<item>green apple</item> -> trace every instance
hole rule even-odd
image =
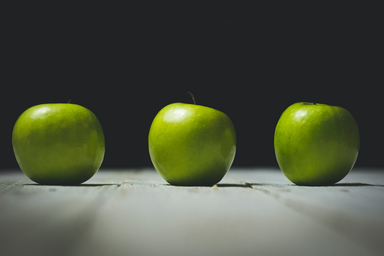
[[[194,104],[174,103],[166,106],[158,112],[151,125],[148,138],[149,152],[151,160],[155,168],[162,177],[169,183],[173,185],[200,186],[204,186],[213,185],[219,182],[225,175],[231,166],[235,157],[236,147],[236,134],[233,124],[227,115],[220,111],[207,107]]]
[[[12,141],[14,153],[21,170],[32,180],[40,184],[45,184],[74,185],[82,183],[92,177],[100,167],[104,157],[105,149],[105,144],[103,130],[96,116],[89,110],[79,105],[67,103],[63,104],[44,104],[33,106],[22,113],[15,123],[12,135]]]
[[[274,138],[274,145],[277,162],[284,175],[292,182],[298,185],[331,185],[343,179],[353,167],[357,158],[360,144],[359,131],[356,121],[349,111],[341,107],[322,104],[300,102],[289,106],[282,114],[276,126]]]

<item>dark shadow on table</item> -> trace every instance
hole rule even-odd
[[[252,188],[252,185],[248,183],[243,184],[239,183],[241,184],[231,183],[221,183],[217,184],[217,187],[233,187],[248,188]]]
[[[27,184],[23,184],[23,186],[37,186],[62,187],[94,187],[111,186],[121,186],[121,184],[109,183],[99,183],[101,184],[90,183],[74,185],[64,185],[54,184],[50,185],[46,184],[30,183],[25,183]]]
[[[292,187],[362,187],[366,186],[375,187],[384,187],[384,185],[379,184],[375,184],[361,183],[357,182],[355,183],[338,183],[331,185],[324,185],[326,186],[317,185],[305,186],[293,184],[285,184],[263,183],[222,183],[216,184],[218,188],[232,187],[245,188],[251,188],[261,186],[259,187],[266,186],[274,186],[283,187],[287,186]],[[101,184],[94,183],[90,183],[74,185],[49,185],[33,183],[27,183],[22,186],[40,186],[63,187],[96,187],[111,186],[115,186],[119,187],[123,184],[109,183],[99,183]],[[168,184],[157,184],[160,186],[172,186],[179,187],[174,185]],[[179,186],[182,187],[213,187],[211,186]]]
[[[330,185],[330,187],[356,187],[367,186],[380,187],[384,187],[384,185],[376,184],[360,183],[356,182],[358,183],[337,183],[333,185]]]
[[[366,186],[377,187],[384,187],[384,185],[379,184],[375,184],[363,183],[356,182],[354,183],[338,183],[331,185],[297,185],[292,183],[290,184],[283,184],[263,183],[247,183],[244,185],[243,186],[251,187],[256,186],[280,186],[307,187],[362,187]]]

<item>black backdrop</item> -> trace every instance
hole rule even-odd
[[[106,153],[102,168],[151,166],[147,148],[147,136],[151,122],[158,111],[166,105],[175,102],[193,102],[187,92],[193,92],[198,104],[213,107],[226,113],[234,123],[238,138],[238,146],[234,166],[277,166],[273,148],[274,129],[280,115],[290,104],[300,101],[312,101],[345,107],[356,117],[361,133],[361,150],[356,166],[382,166],[382,148],[377,146],[383,142],[383,103],[380,88],[383,83],[381,50],[382,21],[377,8],[371,6],[333,5],[317,4],[293,5],[287,1],[113,1],[70,4],[66,2],[40,5],[34,2],[25,4],[18,2],[2,8],[6,13],[2,31],[3,53],[2,61],[6,67],[2,69],[1,88],[1,169],[18,168],[12,151],[11,136],[13,126],[18,116],[26,109],[36,104],[69,101],[85,106],[97,115],[104,129],[106,140]]]

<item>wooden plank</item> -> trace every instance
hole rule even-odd
[[[247,173],[238,172],[237,174],[242,175],[253,188],[265,193],[286,206],[299,213],[312,219],[322,225],[326,226],[344,236],[355,243],[361,245],[375,253],[382,254],[384,248],[382,241],[384,234],[384,222],[383,218],[384,210],[384,170],[370,169],[355,169],[340,182],[332,186],[323,187],[319,186],[298,186],[283,182],[279,171],[271,172],[266,176],[275,181],[272,185],[266,186],[260,182],[260,178],[265,172],[263,171]]]
[[[380,185],[383,174],[367,179],[371,172],[360,177],[360,172],[351,173],[349,178],[344,181],[350,185],[330,187],[299,187],[292,185],[279,171],[261,168],[249,170],[231,170],[217,187],[177,187],[168,185],[153,169],[131,170],[101,170],[90,180],[81,186],[44,186],[36,185],[19,172],[0,175],[0,255],[184,255],[376,255],[384,248],[377,243],[365,241],[374,239],[373,235],[383,235],[383,221],[377,218],[384,213],[382,199],[384,195]],[[359,181],[378,186],[351,186]],[[378,225],[375,229],[369,220],[372,216]],[[369,209],[370,214],[364,215],[364,209]],[[373,234],[368,234],[369,228],[374,228]],[[359,233],[350,235],[353,231]]]

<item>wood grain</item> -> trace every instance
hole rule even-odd
[[[168,185],[152,168],[133,170],[101,170],[90,180],[80,186],[41,186],[32,182],[17,170],[0,174],[0,255],[198,255],[381,255],[384,246],[381,241],[384,235],[384,172],[367,169],[355,169],[342,181],[334,186],[322,187],[298,187],[289,182],[279,170],[271,168],[232,169],[216,187],[180,187]]]

